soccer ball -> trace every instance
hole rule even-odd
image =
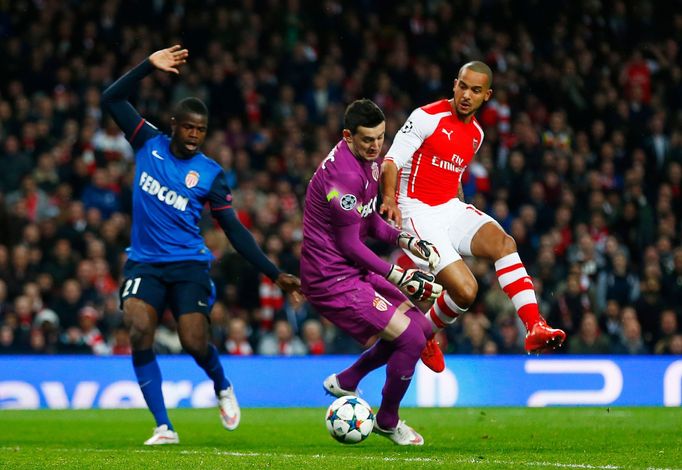
[[[351,395],[338,398],[327,409],[325,420],[327,428],[331,436],[338,441],[345,444],[354,444],[362,441],[368,437],[372,431],[375,418],[370,406],[366,401],[358,397]]]

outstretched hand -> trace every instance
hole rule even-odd
[[[302,303],[304,299],[300,289],[301,283],[299,278],[290,274],[286,273],[280,273],[276,280],[276,283],[279,287],[290,295],[294,307],[298,307]]]
[[[179,66],[185,63],[189,53],[187,49],[183,49],[180,45],[175,45],[169,48],[159,50],[150,55],[149,60],[157,69],[179,75]]]
[[[393,223],[395,228],[400,229],[402,228],[402,217],[401,212],[393,198],[385,198],[380,206],[379,213],[382,215],[386,214],[386,219],[389,223]]]

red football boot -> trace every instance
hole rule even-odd
[[[561,346],[566,337],[564,330],[552,328],[543,321],[540,321],[533,326],[528,332],[525,339],[525,350],[529,353],[533,353],[537,354],[555,349]]]
[[[439,347],[439,343],[434,338],[430,338],[427,342],[421,354],[421,360],[428,368],[437,373],[442,372],[445,368],[445,363],[443,353]]]

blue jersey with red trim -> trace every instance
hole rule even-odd
[[[205,202],[210,199],[213,211],[220,205],[231,207],[231,197],[229,189],[224,181],[224,173],[220,165],[200,152],[187,159],[176,158],[169,149],[170,137],[159,133],[145,142],[136,152],[136,168],[133,195],[133,218],[129,259],[140,262],[165,262],[189,260],[211,261],[213,257],[200,234],[199,223]],[[210,194],[216,191],[220,194]]]
[[[129,258],[135,261],[148,263],[171,262],[191,260],[210,261],[213,257],[200,234],[198,224],[204,203],[208,202],[213,216],[225,232],[233,247],[258,269],[275,281],[282,272],[265,256],[253,237],[239,221],[232,207],[232,197],[225,173],[219,165],[202,153],[198,153],[187,159],[177,158],[170,151],[170,138],[162,134],[142,117],[127,99],[137,83],[155,69],[150,60],[146,59],[109,86],[102,94],[102,104],[125,134],[135,150],[136,162],[136,173],[133,188],[133,212],[132,245],[128,250]]]

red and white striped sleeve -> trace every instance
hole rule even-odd
[[[385,159],[393,161],[399,170],[405,166],[427,138],[432,134],[438,125],[439,119],[434,119],[434,116],[425,112],[421,107],[413,111],[396,135]]]

